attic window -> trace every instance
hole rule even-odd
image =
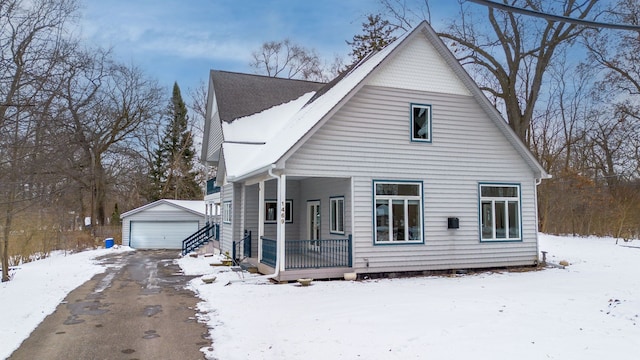
[[[417,104],[411,104],[411,140],[419,142],[431,142],[432,138],[431,137],[432,120],[431,111],[431,105]]]

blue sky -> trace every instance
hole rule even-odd
[[[367,14],[378,11],[380,5],[377,0],[190,0],[84,0],[82,11],[82,35],[89,44],[112,49],[116,58],[121,61],[139,66],[149,75],[156,78],[165,86],[170,86],[177,80],[184,93],[207,79],[209,69],[245,72],[253,72],[250,67],[251,53],[267,41],[289,38],[295,42],[317,50],[323,59],[331,61],[336,54],[346,57],[350,49],[345,42],[359,32]],[[435,22],[442,18],[455,16],[457,1],[432,1],[432,18]],[[441,13],[434,14],[435,7],[442,8]]]

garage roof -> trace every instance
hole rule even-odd
[[[130,216],[145,210],[164,204],[172,206],[176,208],[184,210],[200,216],[205,216],[205,204],[204,200],[182,200],[162,199],[157,201],[156,201],[121,214],[120,218],[123,219],[128,216]]]

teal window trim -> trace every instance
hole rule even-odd
[[[345,201],[345,196],[334,196],[330,198],[330,234],[345,235],[344,223],[345,215],[344,217]]]
[[[222,217],[223,223],[225,223],[230,224],[232,219],[232,202],[230,201],[225,201],[224,203],[223,201]]]
[[[522,196],[520,183],[490,182],[480,182],[478,185],[478,215],[479,239],[481,243],[523,242],[522,229]],[[487,195],[483,196],[483,188],[494,188],[494,191],[500,191],[499,188],[511,188],[516,189],[517,195]],[[514,218],[517,222],[517,226],[510,226]],[[514,237],[515,230],[517,233]]]
[[[424,244],[425,240],[424,222],[424,182],[421,180],[382,180],[374,179],[372,182],[372,221],[373,243],[375,246],[402,245],[409,245]],[[411,195],[393,194],[377,194],[377,185],[385,185],[383,184],[398,185],[413,185],[417,186],[416,194]],[[412,220],[411,216],[411,207],[416,209],[418,213]],[[394,207],[401,211],[401,217],[394,216]],[[379,236],[387,234],[385,238],[379,240]],[[420,238],[412,239],[418,232]]]
[[[265,213],[265,219],[264,223],[267,224],[277,223],[278,209],[277,203],[277,199],[268,199],[264,201]],[[285,208],[286,206],[285,213],[285,223],[293,223],[293,200],[287,198]],[[270,208],[274,212],[270,214]]]
[[[410,138],[412,142],[418,142],[431,143],[433,135],[432,134],[432,105],[428,104],[424,104],[410,103]],[[425,111],[424,115],[425,119],[423,124],[418,124],[419,119],[414,118],[419,114],[421,110]]]

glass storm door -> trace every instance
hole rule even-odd
[[[308,201],[307,204],[307,212],[308,234],[308,239],[312,241],[310,241],[310,250],[319,250],[320,244],[318,240],[320,240],[320,222],[321,218],[320,207],[320,201]]]

